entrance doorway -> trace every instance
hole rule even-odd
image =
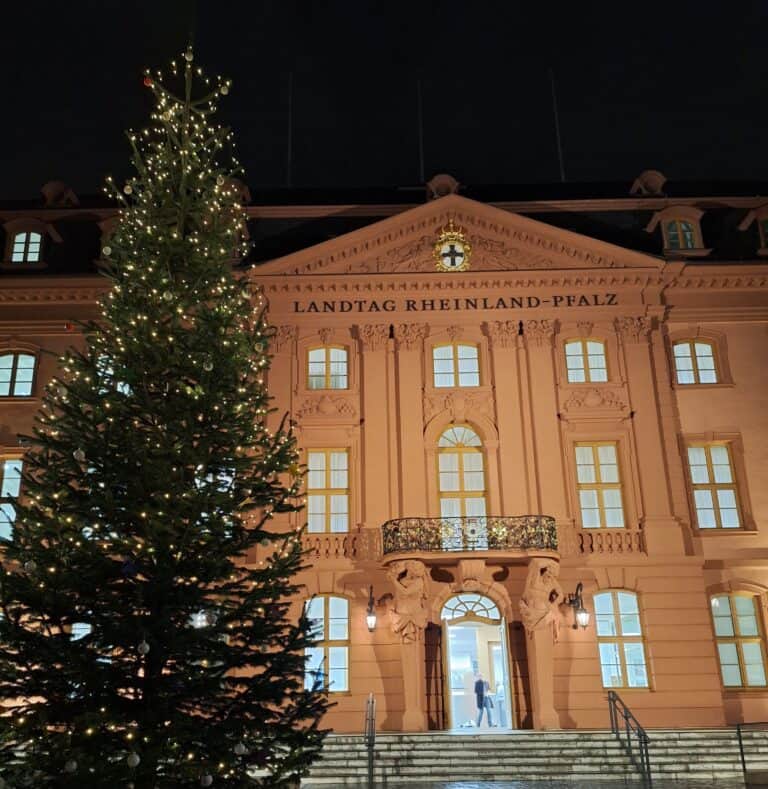
[[[482,715],[479,731],[511,727],[514,721],[510,691],[508,649],[505,622],[495,604],[489,598],[473,593],[463,593],[450,598],[444,605],[441,615],[444,630],[445,694],[449,729],[477,730],[478,712],[475,685],[478,680],[487,683],[487,695],[490,701]]]

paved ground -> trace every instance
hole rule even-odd
[[[376,789],[642,789],[642,783],[635,781],[613,780],[589,781],[506,781],[448,782],[390,783],[385,780],[376,782]],[[653,783],[653,789],[744,789],[744,781],[672,781],[657,779]],[[302,789],[313,789],[313,783],[302,784]],[[328,785],[315,784],[316,789],[328,789]]]

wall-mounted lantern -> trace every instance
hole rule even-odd
[[[369,589],[369,594],[368,605],[366,613],[366,624],[369,632],[373,632],[375,630],[377,622],[377,616],[375,610],[375,603],[372,584]]]
[[[590,618],[590,613],[584,608],[582,595],[583,585],[580,581],[577,585],[575,593],[569,594],[567,598],[566,603],[574,609],[574,620],[573,629],[581,628],[586,629],[589,624]]]

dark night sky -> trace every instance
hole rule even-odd
[[[559,179],[547,68],[552,67],[556,78],[568,181],[631,181],[643,168],[659,168],[673,180],[768,180],[768,60],[765,49],[768,3],[762,2],[568,2],[377,0],[79,0],[69,3],[29,0],[2,8],[0,58],[6,78],[0,134],[0,199],[35,197],[44,181],[62,178],[79,194],[96,193],[106,173],[126,173],[128,152],[122,130],[144,124],[150,102],[140,80],[143,66],[160,66],[177,56],[194,27],[197,60],[208,72],[220,72],[234,79],[234,91],[222,105],[222,120],[232,125],[251,186],[285,185],[288,75],[294,76],[293,185],[327,187],[417,184],[416,81],[423,84],[426,174],[445,171],[470,184],[554,182]]]

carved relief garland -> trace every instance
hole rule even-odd
[[[421,342],[429,335],[429,328],[428,324],[412,323],[414,324],[401,324],[395,328],[395,335],[398,345],[401,349],[408,350],[418,349]]]
[[[523,325],[523,333],[530,343],[536,346],[551,345],[554,336],[555,328],[554,322],[549,320],[526,320]]]
[[[622,338],[625,343],[638,343],[647,341],[651,326],[650,319],[644,316],[627,316],[625,317],[617,318],[615,322],[617,332]]]
[[[375,351],[386,347],[387,340],[389,339],[389,326],[382,324],[366,324],[357,326],[357,333],[365,351]]]
[[[494,321],[486,324],[486,331],[494,347],[502,347],[500,348],[514,347],[516,340],[519,335],[519,321],[506,320],[508,321]]]
[[[452,422],[464,422],[471,418],[472,414],[480,415],[492,420],[494,419],[494,412],[491,394],[487,392],[476,392],[470,393],[452,392],[450,393],[425,393],[423,400],[424,420],[425,424],[441,412],[447,411]]]
[[[339,396],[331,396],[324,394],[319,396],[305,398],[297,410],[297,416],[301,418],[312,417],[330,417],[335,416],[354,417],[356,413],[355,405],[347,398]]]
[[[298,331],[296,326],[283,325],[277,327],[271,339],[272,350],[275,354],[281,352],[286,345],[291,346],[293,342],[297,337]]]

